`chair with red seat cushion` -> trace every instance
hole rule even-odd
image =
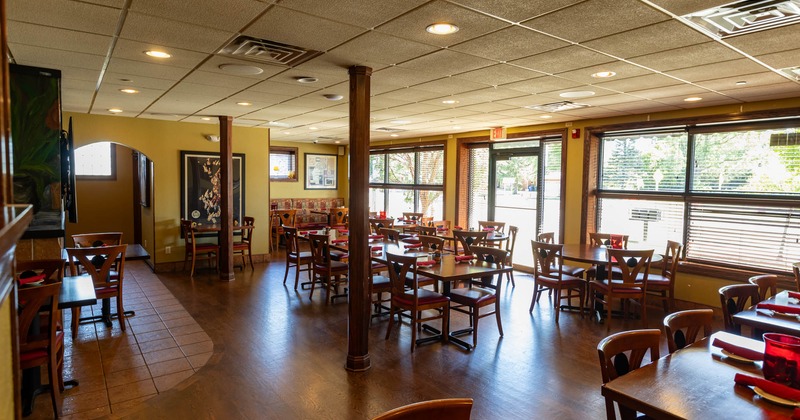
[[[589,244],[593,247],[605,247],[613,249],[627,249],[628,247],[629,236],[620,234],[598,233],[589,233]],[[597,278],[596,270],[600,269],[604,269],[607,267],[602,267],[593,266],[585,271],[585,277],[589,280]],[[619,279],[622,277],[618,267],[614,266],[612,269],[612,277],[615,279]]]
[[[242,256],[243,268],[247,265],[245,259],[245,254],[247,254],[251,266],[251,270],[254,270],[254,267],[252,257],[252,249],[254,225],[254,217],[248,217],[244,217],[242,222],[241,237],[239,241],[233,243],[233,254],[239,254]]]
[[[563,244],[551,244],[542,242],[530,241],[534,260],[534,292],[531,302],[529,312],[533,311],[535,305],[544,289],[556,292],[553,298],[553,305],[556,312],[555,322],[558,323],[560,311],[560,301],[567,298],[569,304],[574,297],[579,297],[579,305],[583,305],[586,289],[586,280],[564,273],[561,255],[563,248]],[[562,290],[566,290],[567,294],[562,296]],[[583,309],[580,314],[583,316]]]
[[[308,236],[310,244],[312,257],[312,270],[313,274],[309,299],[313,298],[314,289],[317,282],[325,286],[326,290],[326,303],[338,297],[345,297],[346,295],[339,294],[339,288],[342,283],[347,283],[347,277],[349,270],[348,264],[340,261],[334,261],[331,257],[329,241],[330,237],[327,235],[321,235],[311,234]],[[334,291],[334,296],[329,296],[332,288]]]
[[[607,249],[608,259],[605,273],[612,273],[611,267],[615,265],[620,269],[622,279],[595,279],[590,284],[590,296],[596,303],[605,305],[607,312],[607,325],[610,330],[610,324],[613,300],[618,299],[623,302],[625,309],[632,302],[639,304],[640,308],[640,316],[644,325],[647,326],[646,309],[646,302],[649,270],[654,250]]]
[[[488,234],[486,231],[475,231],[453,230],[454,239],[457,241],[456,250],[460,244],[463,254],[461,255],[473,255],[470,250],[471,246],[478,246],[483,244]]]
[[[330,226],[332,228],[339,228],[348,229],[348,219],[349,209],[346,207],[339,207],[331,209],[329,216]]]
[[[125,315],[123,305],[123,288],[125,257],[127,245],[87,248],[66,248],[69,257],[70,273],[74,276],[80,273],[77,263],[79,263],[86,272],[92,278],[97,299],[107,299],[116,298],[117,315],[122,332],[126,330]],[[74,340],[77,336],[77,329],[80,318],[80,307],[72,308],[72,335]],[[110,327],[111,321],[110,305],[105,301],[102,313],[101,317]],[[111,269],[116,267],[116,276],[111,276]]]
[[[473,341],[473,347],[477,345],[479,318],[495,315],[500,337],[504,336],[500,313],[500,303],[499,299],[502,283],[502,273],[495,278],[493,276],[471,279],[466,286],[452,289],[449,295],[451,302],[450,309],[470,315],[470,325],[473,329],[472,337]],[[500,268],[504,267],[507,252],[503,249],[481,246],[472,246],[471,251],[479,261],[496,264]],[[489,306],[493,306],[493,310],[481,314],[480,309]]]
[[[18,300],[21,306],[18,321],[19,345],[19,363],[21,369],[27,369],[47,364],[50,391],[55,418],[61,416],[62,392],[64,388],[63,379],[63,330],[57,329],[59,313],[58,302],[61,286],[59,282],[40,286],[20,288],[18,292]],[[35,319],[40,319],[40,311],[48,318],[47,322],[43,322],[39,329],[33,328]]]
[[[681,243],[673,241],[667,241],[667,247],[661,265],[662,270],[660,274],[656,273],[650,273],[648,277],[648,282],[647,291],[649,299],[657,299],[663,301],[664,313],[671,313],[674,309],[674,293],[676,278],[683,247]]]
[[[562,264],[562,273],[575,277],[582,277],[587,268]],[[549,244],[555,244],[555,232],[544,232],[537,235],[537,241]]]
[[[399,314],[403,311],[408,311],[411,319],[411,351],[414,352],[417,342],[417,330],[423,323],[437,319],[442,319],[441,335],[444,341],[448,341],[448,322],[450,298],[436,292],[421,288],[418,283],[418,279],[416,259],[415,255],[403,255],[388,253],[387,256],[389,277],[391,282],[391,302],[390,319],[385,338],[389,340],[394,323],[395,314]],[[407,278],[411,278],[411,288],[406,290]],[[434,315],[424,316],[424,311],[432,311]]]
[[[195,232],[192,226],[192,222],[187,220],[181,220],[181,225],[184,236],[185,244],[185,257],[183,270],[186,270],[186,264],[191,258],[191,264],[190,277],[193,277],[196,261],[201,260],[215,261],[215,267],[218,267],[219,251],[219,247],[217,244],[205,243],[198,243],[196,240]]]
[[[285,284],[288,276],[289,269],[295,266],[295,276],[294,289],[297,290],[300,272],[304,272],[311,273],[312,255],[310,251],[301,251],[297,234],[297,229],[289,226],[283,226],[286,246],[286,266],[283,284]],[[308,274],[310,281],[312,276]]]
[[[660,329],[645,329],[620,332],[609,336],[600,341],[597,346],[601,370],[603,385],[642,366],[645,356],[649,350],[651,363],[659,359]],[[616,419],[616,411],[612,400],[606,397],[605,401],[607,418],[611,420]]]

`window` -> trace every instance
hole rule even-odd
[[[116,168],[115,145],[109,142],[100,142],[79,147],[75,149],[75,171],[76,176],[84,179],[99,179],[112,180],[116,179]]]
[[[800,163],[799,120],[787,120],[779,122],[756,122],[686,128],[660,132],[610,133],[601,138],[599,150],[599,173],[597,197],[597,231],[628,234],[632,245],[638,248],[651,247],[660,252],[667,239],[684,242],[687,260],[711,265],[771,272],[790,272],[792,263],[800,260]]]
[[[370,157],[370,188],[369,199],[371,211],[386,211],[387,215],[398,217],[404,212],[420,212],[435,219],[442,219],[444,215],[444,146],[440,143],[410,147],[378,148],[372,150]]]
[[[274,147],[270,147],[270,181],[297,182],[297,148],[272,146]]]

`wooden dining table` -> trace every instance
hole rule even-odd
[[[634,419],[637,411],[656,419],[752,419],[789,418],[792,413],[792,408],[775,404],[759,397],[752,388],[734,384],[734,374],[741,373],[761,377],[761,362],[743,363],[724,356],[719,348],[710,346],[714,338],[718,337],[733,344],[763,352],[763,343],[747,338],[723,332],[718,332],[675,353],[661,358],[652,363],[602,385],[601,394],[620,405],[622,419]]]
[[[566,260],[591,264],[600,265],[607,264],[608,260],[607,251],[608,248],[604,246],[592,246],[589,244],[564,244],[562,250],[562,258]],[[650,263],[663,261],[663,255],[654,252]]]
[[[744,325],[752,328],[755,335],[758,336],[765,332],[774,332],[792,335],[796,336],[800,336],[800,318],[796,316],[773,314],[769,316],[767,311],[757,311],[755,304],[752,307],[733,315],[733,321],[737,324]],[[776,297],[774,295],[762,303],[776,304]]]

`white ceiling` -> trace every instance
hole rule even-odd
[[[9,0],[7,5],[9,49],[15,63],[61,70],[64,111],[109,115],[109,108],[121,108],[123,116],[209,123],[203,116],[232,115],[238,125],[270,127],[274,140],[297,141],[348,142],[348,66],[365,65],[373,68],[371,92],[372,128],[400,129],[399,138],[477,130],[497,126],[520,126],[800,96],[800,84],[777,70],[800,65],[800,26],[794,25],[719,40],[691,27],[677,16],[729,2],[725,0],[548,0],[293,0],[271,1],[241,0]],[[240,34],[320,51],[320,55],[293,68],[233,59],[215,53]],[[594,96],[573,100],[591,107],[552,114],[525,107],[565,100],[561,92],[593,90]],[[256,77],[227,74],[218,66],[231,63],[260,66],[265,71]],[[460,31],[446,37],[425,32],[428,24],[445,21],[460,26]],[[156,48],[173,54],[169,59],[154,59],[142,53]],[[616,71],[614,78],[601,79],[590,77],[597,71]],[[306,75],[320,79],[314,84],[300,84],[295,79]],[[388,132],[371,131],[372,140],[390,139]],[[342,94],[346,99],[337,102],[324,99],[323,94]],[[119,89],[138,88],[139,94],[124,94]],[[688,95],[704,98],[698,102],[683,102]],[[245,101],[253,104],[245,107],[235,103]],[[458,103],[443,104],[447,98]]]

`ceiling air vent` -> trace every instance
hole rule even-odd
[[[340,137],[330,136],[318,136],[317,139],[322,140],[328,141],[332,141],[341,140],[341,138]]]
[[[294,67],[323,53],[319,51],[309,50],[299,47],[268,40],[259,39],[247,36],[239,36],[226,46],[221,49],[218,54],[241,59],[245,59],[275,65]]]
[[[714,37],[722,39],[743,34],[789,25],[800,22],[800,0],[742,0],[711,8],[682,16],[695,27]]]
[[[800,66],[795,66],[797,67],[791,67],[777,70],[792,79],[796,81],[800,81]]]
[[[541,111],[548,112],[556,112],[563,111],[588,107],[589,105],[571,102],[572,101],[559,101],[561,102],[547,103],[549,104],[534,105],[526,106],[525,108]]]
[[[372,130],[375,131],[387,133],[398,133],[403,132],[408,130],[388,127],[379,127]]]

